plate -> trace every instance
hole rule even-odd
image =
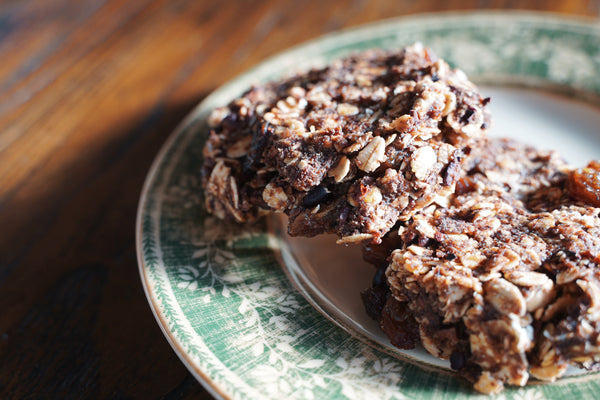
[[[561,150],[570,161],[581,164],[599,155],[600,97],[600,26],[590,21],[527,13],[463,13],[429,15],[391,20],[329,35],[292,49],[270,59],[212,93],[184,120],[161,150],[148,175],[139,204],[136,231],[139,269],[149,303],[165,336],[188,369],[215,397],[227,399],[377,399],[483,398],[439,361],[418,350],[406,353],[393,348],[363,312],[357,293],[369,284],[372,269],[361,262],[357,249],[335,247],[330,238],[291,239],[281,232],[281,221],[261,222],[249,225],[228,224],[208,215],[204,209],[199,175],[203,146],[208,130],[205,119],[212,108],[225,104],[252,84],[318,66],[350,53],[372,47],[397,48],[421,40],[441,57],[464,70],[487,93],[492,93],[497,132]],[[536,399],[595,396],[600,390],[600,375],[577,371],[553,384],[532,384],[522,388],[507,388],[498,398],[515,399]]]

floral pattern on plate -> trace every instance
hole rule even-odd
[[[158,156],[148,176],[138,211],[137,242],[140,271],[150,304],[168,340],[190,371],[217,397],[237,399],[425,399],[441,396],[446,399],[484,398],[451,374],[414,365],[366,339],[350,334],[322,315],[293,287],[277,261],[277,244],[264,224],[240,225],[225,223],[205,214],[199,178],[202,146],[207,133],[206,118],[212,108],[225,104],[252,84],[323,63],[351,52],[373,47],[393,48],[419,41],[433,48],[439,56],[465,70],[475,82],[534,86],[549,85],[566,92],[585,90],[587,99],[596,99],[600,92],[600,26],[576,20],[522,13],[465,13],[404,18],[333,34],[290,50],[263,63],[212,94],[181,124]],[[600,391],[600,377],[595,373],[547,384],[507,389],[495,399],[534,399],[561,398],[573,393],[582,398]]]

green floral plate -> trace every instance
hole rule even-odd
[[[188,369],[215,397],[227,399],[442,399],[485,398],[453,374],[447,366],[418,349],[407,353],[393,348],[361,309],[358,292],[369,284],[372,271],[362,263],[356,249],[334,246],[329,238],[287,239],[279,219],[248,225],[229,224],[209,216],[204,209],[200,179],[203,146],[208,130],[205,119],[212,108],[225,104],[254,83],[322,64],[349,53],[373,47],[396,48],[419,41],[434,49],[439,56],[462,69],[492,97],[497,132],[561,150],[572,161],[582,163],[600,153],[600,102],[600,23],[527,13],[465,13],[431,15],[391,20],[329,35],[287,51],[257,66],[207,97],[176,130],[156,159],[148,175],[139,205],[136,232],[140,273],[149,303],[165,336]],[[524,388],[507,388],[497,399],[595,398],[600,392],[600,375],[574,370],[568,376],[548,385],[534,381]]]

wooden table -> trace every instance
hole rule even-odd
[[[423,12],[484,8],[543,10],[598,17],[600,10],[599,0],[506,1],[478,0],[379,1],[356,0],[236,1],[212,0],[6,0],[0,1],[0,246],[0,398],[123,398],[208,399],[212,398],[186,370],[168,344],[154,320],[139,281],[134,242],[134,226],[138,197],[151,160],[176,124],[209,92],[259,61],[290,46],[334,30],[384,18]]]

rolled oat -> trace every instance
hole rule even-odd
[[[211,133],[204,150],[204,184],[207,209],[219,217],[245,221],[253,220],[266,212],[282,212],[290,215],[289,234],[309,236],[327,232],[337,233],[343,243],[365,240],[377,242],[400,220],[405,220],[434,201],[439,202],[453,192],[466,154],[481,138],[488,123],[487,102],[462,72],[450,69],[444,61],[437,59],[429,49],[417,44],[395,52],[373,50],[336,61],[326,68],[307,72],[281,81],[254,87],[225,107],[215,110],[209,118]],[[237,185],[234,196],[232,182]]]

